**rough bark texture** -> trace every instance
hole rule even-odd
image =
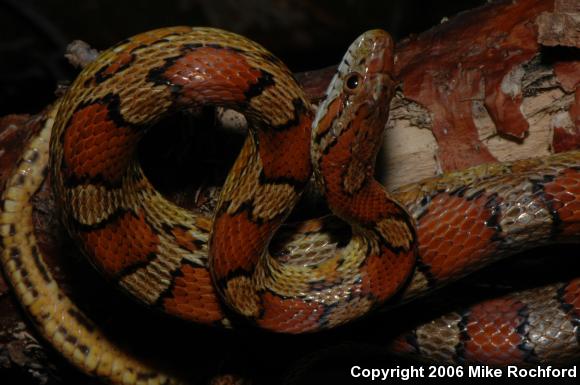
[[[396,65],[400,86],[392,107],[380,163],[382,180],[391,188],[443,172],[488,162],[511,160],[560,152],[580,148],[580,7],[578,0],[562,0],[550,1],[528,0],[524,1],[500,1],[460,15],[420,35],[403,40],[397,46]],[[39,383],[57,383],[60,377],[69,383],[78,377],[42,342],[36,339],[36,333],[23,317],[6,284],[0,275],[0,368],[9,368]],[[25,139],[42,124],[42,113],[35,116],[11,115],[0,119],[0,183],[4,183],[19,155]],[[49,192],[44,188],[36,197],[37,232],[41,238],[43,251],[53,258],[53,267],[68,263],[61,255],[61,230],[56,221]],[[335,68],[326,68],[297,75],[314,101],[321,98]],[[57,268],[57,276],[66,283],[83,278],[70,279]]]

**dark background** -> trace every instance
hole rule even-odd
[[[382,28],[391,32],[396,39],[426,30],[440,22],[442,18],[484,4],[484,0],[439,1],[427,0],[358,1],[350,0],[177,0],[173,1],[67,0],[0,0],[0,116],[11,113],[36,113],[52,100],[57,82],[73,79],[76,72],[63,57],[64,48],[71,40],[81,39],[100,51],[127,37],[150,29],[175,25],[204,25],[224,28],[247,36],[257,41],[280,57],[295,72],[316,69],[337,63],[352,40],[363,31],[372,28]]]

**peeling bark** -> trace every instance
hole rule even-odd
[[[578,47],[580,44],[580,3],[576,0],[556,0],[554,4],[554,12],[545,12],[538,16],[536,22],[539,32],[539,42],[545,46],[561,46]]]
[[[428,177],[445,171],[449,171],[487,162],[508,161],[550,154],[579,148],[578,135],[579,122],[577,112],[580,105],[576,85],[570,87],[571,80],[580,81],[580,71],[568,71],[569,80],[563,81],[557,74],[557,66],[543,63],[538,56],[518,68],[517,81],[509,74],[504,79],[504,90],[517,93],[518,97],[510,100],[510,104],[518,100],[517,117],[506,114],[493,116],[489,111],[482,93],[473,96],[462,102],[465,106],[451,110],[439,98],[431,101],[432,108],[426,107],[400,92],[393,102],[385,140],[385,171],[382,175],[385,182],[392,188],[415,181],[419,176]],[[519,139],[505,133],[502,128],[510,125],[510,118],[518,124],[523,120],[526,126],[524,138]],[[440,131],[433,129],[444,121],[451,125],[442,127]],[[442,116],[439,121],[434,118],[438,113]],[[449,137],[457,134],[459,139]],[[504,123],[498,127],[498,122]]]

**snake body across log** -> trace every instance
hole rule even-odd
[[[351,45],[316,114],[289,71],[278,59],[255,43],[234,34],[210,28],[173,27],[149,32],[127,39],[103,53],[83,71],[50,112],[44,129],[31,139],[3,194],[0,217],[3,268],[17,295],[44,337],[81,370],[113,383],[134,384],[174,383],[179,381],[156,371],[119,350],[60,290],[43,261],[33,232],[31,198],[48,173],[62,212],[63,222],[84,253],[99,270],[143,303],[185,319],[214,325],[231,326],[223,309],[224,303],[258,326],[275,331],[297,333],[335,327],[393,301],[407,301],[517,251],[545,243],[578,241],[580,230],[580,152],[574,152],[507,164],[485,165],[406,186],[389,195],[373,178],[374,163],[395,83],[391,77],[393,55],[391,38],[383,31],[369,31]],[[179,208],[153,189],[135,159],[136,148],[147,127],[176,110],[199,107],[208,104],[237,109],[246,115],[251,131],[223,187],[215,217]],[[561,330],[570,329],[575,338],[553,347],[541,345],[543,332],[552,332],[539,321],[536,330],[517,328],[520,323],[470,339],[470,328],[464,328],[462,337],[449,336],[449,361],[494,363],[551,362],[579,354],[580,282],[575,281],[544,294],[559,304],[554,315]],[[351,225],[351,238],[331,247],[324,234],[326,219],[306,221],[287,248],[305,249],[326,248],[313,258],[292,255],[285,260],[267,254],[269,242],[295,204],[314,173],[314,181],[335,214]],[[398,350],[428,353],[429,335],[420,331],[398,342]],[[533,312],[532,298],[517,298],[504,305],[517,316]],[[470,314],[474,323],[491,315],[484,307]],[[501,351],[494,350],[498,337],[503,343]]]

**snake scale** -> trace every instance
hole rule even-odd
[[[517,251],[544,243],[577,241],[580,234],[580,152],[572,152],[539,159],[487,165],[440,176],[387,193],[373,177],[374,164],[395,84],[392,78],[393,44],[387,33],[375,29],[362,35],[349,48],[316,113],[284,63],[256,43],[235,34],[209,28],[173,27],[143,33],[114,45],[87,66],[49,112],[43,129],[30,140],[4,191],[1,204],[2,267],[17,296],[44,337],[69,360],[86,373],[116,384],[168,384],[179,380],[153,369],[120,350],[60,289],[45,264],[33,231],[31,197],[48,175],[62,214],[62,222],[96,268],[141,302],[181,318],[213,325],[232,326],[226,315],[224,304],[256,326],[279,332],[296,333],[328,329],[360,317],[378,307],[408,301]],[[144,175],[134,155],[146,128],[170,114],[208,104],[235,109],[246,115],[251,130],[222,188],[214,217],[177,207],[156,191]],[[580,282],[545,289],[541,297],[553,307],[550,328],[533,318],[533,293],[500,300],[502,311],[488,304],[477,305],[455,322],[464,325],[459,337],[448,332],[446,341],[428,341],[438,328],[449,330],[448,324],[435,322],[404,336],[394,344],[399,351],[428,354],[441,344],[447,362],[550,362],[579,353]],[[325,230],[334,220],[332,216],[301,223],[285,247],[292,251],[287,258],[270,255],[268,245],[311,179],[337,217],[350,224],[350,237],[333,244]],[[567,330],[572,337],[555,347],[542,345],[542,334],[551,332]],[[509,326],[469,335],[479,320],[494,318]],[[506,317],[515,315],[521,318],[514,324]]]

